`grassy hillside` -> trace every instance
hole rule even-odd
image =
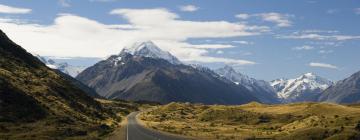
[[[98,139],[110,132],[117,124],[121,116],[121,112],[126,113],[134,108],[125,105],[118,101],[107,104],[99,102],[90,97],[80,88],[73,84],[66,78],[47,67],[40,61],[13,42],[0,30],[0,139],[34,139],[38,140],[45,139]],[[120,106],[123,110],[118,110]]]
[[[172,103],[141,114],[139,118],[147,125],[152,128],[173,133],[209,139],[249,139],[258,138],[281,139],[294,139],[298,140],[317,139],[360,139],[360,105],[354,105],[350,106],[322,103],[301,103],[281,105],[266,105],[253,102],[248,104],[238,106],[206,105],[194,104]]]

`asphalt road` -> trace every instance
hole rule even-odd
[[[186,140],[183,138],[170,135],[166,135],[166,134],[145,128],[138,123],[136,119],[136,114],[137,116],[138,112],[134,112],[128,115],[128,122],[126,130],[126,139],[129,140]]]

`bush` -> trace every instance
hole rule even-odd
[[[359,120],[355,127],[355,130],[360,131],[360,122]]]

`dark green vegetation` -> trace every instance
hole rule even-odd
[[[301,103],[281,105],[266,105],[257,103],[253,103],[237,106],[209,105],[176,103],[172,103],[144,113],[139,117],[148,127],[172,133],[186,135],[204,139],[252,139],[257,138],[276,139],[293,140],[324,139],[333,140],[360,139],[360,105],[354,105],[348,106],[323,103]]]
[[[114,101],[107,104],[103,104],[95,100],[91,97],[87,95],[85,91],[79,88],[66,78],[47,67],[39,60],[28,53],[22,48],[13,42],[0,30],[0,139],[34,139],[38,140],[45,139],[98,139],[110,132],[117,124],[120,119],[121,114],[125,114],[132,110],[137,109],[127,103],[123,103],[118,101]]]

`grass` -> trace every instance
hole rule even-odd
[[[294,139],[298,140],[317,139],[360,139],[360,110],[359,105],[342,105],[323,103],[299,103],[280,105],[266,105],[253,102],[248,104],[236,106],[210,105],[178,103],[171,103],[167,105],[161,106],[156,109],[143,113],[138,117],[149,127],[155,129],[172,133],[196,137],[206,139],[253,139],[257,138],[276,139]]]
[[[111,110],[111,112],[116,114],[116,116],[111,117],[104,119],[99,119],[95,120],[91,118],[83,117],[84,118],[79,117],[79,119],[71,117],[65,116],[51,115],[41,119],[35,121],[25,122],[0,122],[0,140],[20,140],[35,139],[40,140],[59,139],[94,140],[106,138],[114,129],[118,127],[121,120],[130,112],[137,111],[140,104],[135,103],[131,102],[110,100],[98,99],[97,100],[105,110]]]

